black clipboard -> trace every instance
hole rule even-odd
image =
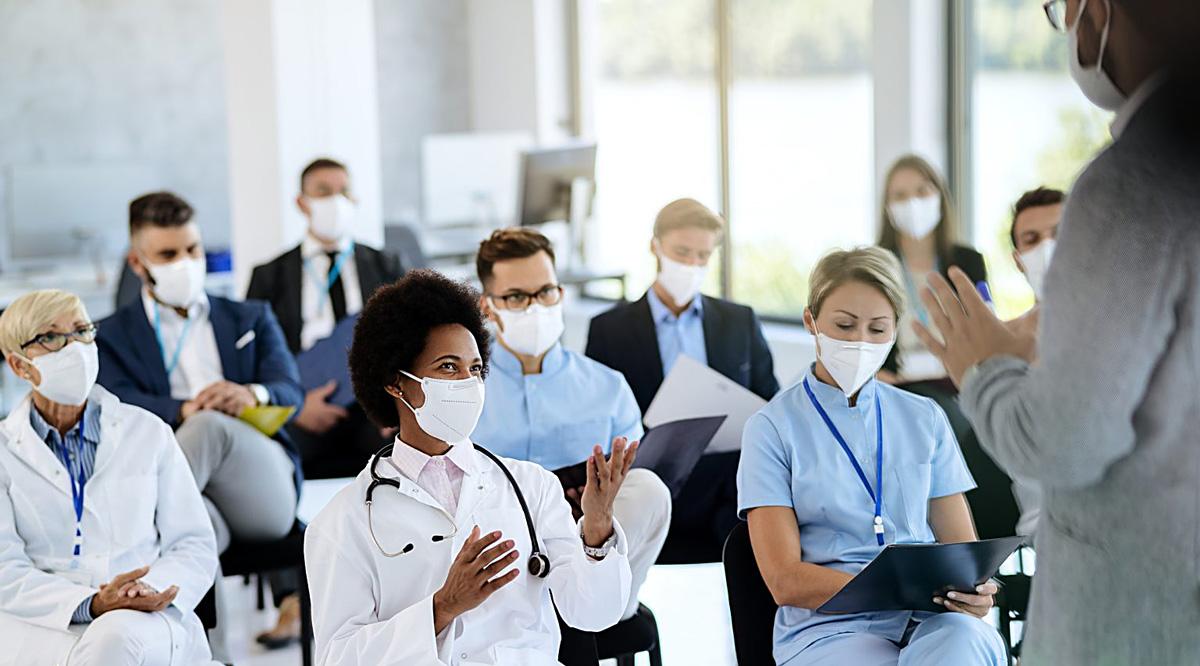
[[[836,595],[816,610],[822,613],[848,613],[896,610],[942,612],[948,610],[933,603],[934,596],[944,597],[949,590],[973,594],[976,587],[995,576],[1007,558],[1027,541],[1025,537],[1016,536],[971,542],[947,544],[891,544],[878,555]]]
[[[352,315],[344,318],[337,324],[329,336],[318,341],[311,348],[300,353],[296,357],[302,388],[306,393],[325,384],[331,379],[337,382],[336,389],[326,402],[343,407],[348,407],[354,403],[355,399],[348,366],[348,353],[352,344],[354,328],[359,316]]]
[[[673,498],[677,496],[700,458],[727,417],[722,415],[678,420],[660,425],[647,431],[640,442],[637,457],[632,467],[649,469],[657,474],[670,490]],[[586,485],[586,460],[576,464],[553,470],[565,489],[582,487]]]

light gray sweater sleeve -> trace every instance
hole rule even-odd
[[[1098,482],[1113,463],[1131,452],[1135,444],[1134,417],[1145,396],[1152,375],[1176,329],[1176,309],[1184,294],[1187,270],[1170,224],[1170,202],[1150,201],[1136,193],[1152,189],[1134,174],[1106,170],[1113,161],[1101,159],[1080,178],[1065,211],[1060,242],[1048,275],[1039,331],[1039,361],[1032,366],[1013,357],[995,357],[981,364],[962,387],[961,405],[978,433],[982,445],[1009,474],[1041,482],[1046,488],[1081,488]]]

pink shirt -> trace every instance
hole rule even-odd
[[[467,471],[474,469],[473,461],[474,453],[469,442],[451,446],[446,454],[438,456],[430,456],[413,447],[406,444],[397,437],[390,461],[396,470],[428,493],[452,516],[456,514],[463,478]]]

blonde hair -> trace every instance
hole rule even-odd
[[[653,232],[654,237],[661,239],[663,235],[671,231],[684,228],[697,228],[717,233],[719,237],[723,235],[725,227],[725,221],[719,215],[694,199],[682,198],[667,204],[656,216]]]
[[[0,350],[6,357],[15,353],[22,353],[21,346],[53,325],[56,319],[68,314],[75,314],[80,319],[90,321],[84,304],[75,294],[57,289],[47,289],[25,294],[12,301],[0,317]]]
[[[898,321],[906,310],[907,297],[899,260],[891,251],[874,245],[850,250],[836,250],[824,256],[812,271],[809,282],[810,288],[808,303],[814,317],[818,315],[825,300],[835,289],[850,281],[858,281],[878,289],[892,305]]]

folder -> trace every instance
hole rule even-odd
[[[651,429],[669,422],[703,417],[722,416],[728,417],[712,439],[706,453],[740,451],[742,434],[746,421],[767,403],[762,398],[716,371],[686,355],[680,355],[646,411],[643,422]]]
[[[995,576],[1002,564],[1026,541],[1026,537],[1017,536],[971,542],[947,544],[891,544],[881,552],[836,595],[817,610],[822,613],[850,613],[893,610],[944,612],[948,610],[932,602],[934,596],[945,597],[947,592],[956,591],[974,594],[976,587]]]
[[[253,426],[268,437],[274,437],[296,411],[296,406],[284,406],[262,405],[264,406],[247,407],[241,411],[238,418]]]
[[[670,490],[673,498],[678,495],[703,453],[726,420],[726,416],[713,416],[675,421],[663,424],[649,430],[640,442],[633,468],[644,468],[655,472]],[[586,485],[586,461],[554,470],[564,488],[578,488]]]
[[[336,389],[326,402],[343,407],[350,407],[355,401],[348,365],[348,353],[352,343],[354,328],[359,316],[353,315],[342,318],[329,336],[320,340],[307,350],[300,352],[296,358],[300,374],[301,385],[306,393],[325,384],[331,379],[337,382]]]

